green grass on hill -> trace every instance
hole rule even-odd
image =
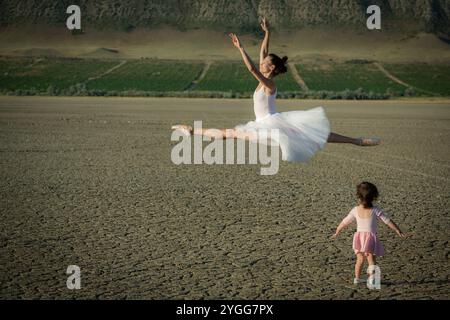
[[[419,64],[387,64],[383,66],[392,74],[401,80],[414,87],[420,90],[424,90],[430,95],[439,94],[445,96],[450,96],[450,65],[441,65]]]
[[[226,63],[213,63],[202,81],[201,80],[193,90],[202,91],[223,91],[246,92],[253,92],[258,85],[258,81],[254,78],[242,62],[228,62]],[[292,76],[289,72],[285,74],[277,76],[275,79],[278,91],[300,91],[301,89],[292,77]]]
[[[56,89],[63,89],[87,80],[88,78],[100,75],[118,63],[111,61],[88,60],[78,59],[39,59],[39,60],[27,58],[21,59],[0,59],[0,90],[6,91],[15,90],[28,90],[45,91],[51,86]]]
[[[203,63],[181,62],[155,61],[140,60],[126,61],[128,62],[101,78],[88,82],[86,86],[88,90],[125,91],[129,90],[142,91],[182,91],[189,87],[190,83],[198,77],[204,67]]]
[[[258,84],[256,79],[250,74],[246,67],[239,63],[213,63],[210,67],[204,78],[195,86],[194,90],[201,91],[224,91],[249,92],[254,91]]]
[[[119,66],[122,61],[116,60],[48,58],[12,58],[0,57],[0,93],[18,95],[67,95],[150,96],[202,97],[211,98],[250,98],[258,84],[242,62],[231,61],[217,62],[212,64],[203,79],[195,83],[205,67],[204,62],[156,60],[151,59],[129,60]],[[388,77],[373,64],[357,60],[345,63],[309,64],[295,65],[298,71],[308,87],[309,91],[302,91],[290,72],[275,78],[280,98],[361,99],[385,99],[395,96],[411,96],[415,95],[436,96],[450,96],[450,65],[410,64],[385,64],[386,70],[412,87],[407,87],[395,82]]]
[[[389,88],[391,92],[402,92],[407,88],[387,78],[374,64],[363,64],[343,63],[341,64],[332,63],[324,64],[296,65],[296,68],[310,90],[342,91],[347,90],[356,90],[361,87],[365,92],[386,93]]]

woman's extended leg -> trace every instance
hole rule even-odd
[[[256,136],[255,133],[251,132],[242,131],[234,129],[225,129],[203,128],[195,128],[195,129],[190,126],[186,125],[177,125],[172,127],[173,130],[182,130],[185,134],[190,135],[198,135],[207,136],[216,139],[233,139],[238,138],[236,139],[250,140],[255,139]]]
[[[186,125],[176,125],[171,127],[174,130],[181,130],[187,135],[201,135],[210,137],[216,139],[233,139],[238,138],[247,140],[256,138],[255,134],[251,132],[241,131],[234,129],[223,129],[201,128],[192,128],[192,126]],[[341,135],[331,132],[329,135],[327,142],[332,143],[348,143],[360,146],[372,146],[380,144],[380,140],[376,138],[353,138]]]
[[[332,143],[348,143],[360,146],[374,146],[379,144],[380,143],[380,139],[376,138],[353,138],[341,135],[331,132],[329,135],[327,142]]]
[[[330,143],[349,143],[359,145],[359,141],[360,142],[358,139],[345,136],[341,135],[332,132],[329,134],[328,141]]]
[[[235,138],[235,134],[234,129],[222,129],[202,128],[197,128],[192,131],[192,134],[197,135],[207,136],[216,139],[231,139]]]

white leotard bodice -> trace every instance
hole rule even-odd
[[[275,93],[271,95],[266,95],[265,91],[264,90],[264,86],[261,86],[261,88],[255,91],[253,96],[254,106],[254,111],[256,118],[256,120],[261,119],[268,115],[268,114],[272,114],[276,113],[275,99],[276,97],[277,91],[275,91]]]

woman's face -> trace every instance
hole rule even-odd
[[[261,61],[260,66],[260,71],[263,73],[268,73],[274,69],[275,68],[271,61],[271,58],[268,56]]]

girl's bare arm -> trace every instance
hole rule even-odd
[[[388,227],[389,227],[393,230],[401,237],[405,237],[405,235],[395,223],[393,220],[391,220],[387,223]]]
[[[344,221],[342,221],[338,226],[335,233],[332,237],[332,239],[335,239],[337,236],[342,230],[343,229],[349,224]]]

